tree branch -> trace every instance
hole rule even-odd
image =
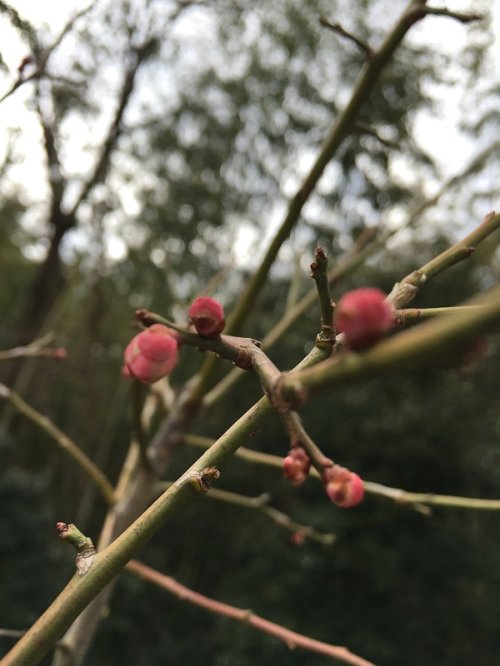
[[[343,646],[337,646],[322,642],[290,630],[283,626],[272,622],[261,617],[246,609],[240,609],[202,595],[181,584],[171,577],[163,574],[133,559],[125,568],[137,576],[162,588],[181,599],[211,612],[243,623],[257,630],[272,636],[282,641],[291,649],[298,647],[314,653],[323,655],[353,666],[374,666],[374,664],[355,654]]]
[[[142,63],[148,56],[148,45],[147,43],[140,47],[132,49],[130,55],[131,61],[126,70],[119,97],[117,107],[106,137],[103,142],[93,170],[89,176],[71,210],[71,214],[74,215],[96,185],[102,181],[106,175],[112,152],[122,131],[122,120],[126,109],[134,89],[135,79],[138,71]]]
[[[381,342],[371,349],[363,353],[349,353],[321,363],[317,366],[292,375],[284,375],[279,385],[283,398],[294,404],[315,394],[354,382],[378,376],[382,373],[420,366],[423,362],[434,363],[445,354],[476,336],[488,331],[500,323],[500,285],[485,294],[471,301],[467,304],[484,306],[479,308],[467,308],[457,314],[436,318]]]
[[[326,167],[344,140],[351,132],[360,109],[370,95],[382,71],[412,25],[424,16],[416,13],[415,6],[423,4],[421,0],[412,0],[402,14],[379,48],[374,53],[361,72],[354,87],[350,100],[347,105],[337,118],[325,140],[311,169],[290,201],[284,220],[272,240],[257,270],[249,280],[228,319],[225,331],[232,334],[239,331],[242,324],[250,312],[257,296],[264,286],[269,271],[281,247],[298,221],[303,208],[316,186]],[[215,368],[215,360],[210,358],[206,360],[199,377],[195,392],[196,399],[200,400],[207,391]]]
[[[423,11],[426,15],[430,15],[446,17],[451,18],[463,23],[468,23],[478,21],[484,19],[484,16],[480,14],[470,13],[464,13],[451,11],[444,7],[430,7],[426,6]]]
[[[326,17],[322,16],[319,19],[320,25],[327,28],[355,44],[368,60],[373,57],[373,49],[368,44],[361,40],[351,33],[343,28],[340,23],[331,23]]]
[[[408,228],[451,187],[459,184],[468,175],[479,167],[492,152],[491,147],[481,153],[469,163],[465,169],[445,182],[436,194],[416,207],[403,226],[385,231],[377,238],[357,251],[354,247],[327,273],[330,287],[337,284],[374,253],[385,248],[387,241],[403,228]],[[468,248],[473,247],[499,228],[500,220],[498,216],[492,214],[469,235],[437,257],[404,278],[401,283],[396,284],[390,296],[398,310],[409,301],[416,288],[414,283],[422,272],[431,268],[432,274],[426,273],[427,278],[435,276],[446,267],[437,270],[444,258],[448,263],[458,245],[462,248],[455,257],[456,262],[471,255],[470,249],[464,252],[463,247]],[[261,345],[263,350],[268,349],[275,344],[297,319],[313,305],[317,297],[317,290],[313,288],[303,296],[297,304],[285,313],[281,319],[264,338]],[[228,373],[204,398],[204,405],[208,407],[223,396],[243,375],[236,367]],[[397,301],[401,297],[401,304]]]
[[[407,275],[403,280],[395,285],[388,297],[396,309],[400,309],[413,299],[422,285],[432,278],[459,262],[470,257],[479,243],[500,228],[500,214],[492,212],[486,216],[480,225],[464,238],[416,270]]]
[[[6,400],[22,415],[33,423],[47,434],[57,446],[63,450],[68,456],[74,460],[95,485],[99,490],[103,498],[109,505],[113,504],[115,500],[113,487],[105,475],[86,455],[73,441],[45,416],[37,411],[27,403],[16,393],[0,382],[0,398]]]
[[[500,499],[494,499],[472,498],[460,496],[443,495],[432,493],[413,492],[384,485],[374,482],[363,480],[365,493],[385,498],[400,504],[421,506],[442,506],[467,509],[496,511],[500,510]],[[233,456],[251,464],[263,465],[282,472],[283,464],[283,457],[257,451],[244,447],[240,447]],[[212,446],[215,440],[210,438],[192,434],[187,434],[184,441],[188,445],[206,450]],[[317,480],[321,480],[319,473],[312,468],[309,475]]]
[[[259,512],[266,516],[277,525],[292,532],[304,538],[308,538],[326,546],[331,546],[335,540],[335,536],[330,533],[323,533],[319,532],[309,525],[304,525],[297,522],[285,513],[269,505],[271,497],[269,493],[264,493],[256,497],[251,497],[221,489],[216,488],[212,488],[207,498],[226,503],[254,510]],[[170,482],[158,484],[161,492],[173,484]]]

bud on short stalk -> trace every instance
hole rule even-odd
[[[189,310],[189,318],[199,335],[206,337],[215,337],[220,334],[224,327],[225,323],[224,311],[221,304],[215,299],[208,297],[198,297],[192,303]]]
[[[283,471],[284,477],[291,481],[295,485],[299,485],[303,483],[307,477],[311,466],[311,461],[305,450],[301,447],[298,446],[291,449],[287,456],[283,459]]]
[[[393,306],[387,301],[384,292],[374,288],[362,288],[345,293],[337,304],[334,317],[334,326],[337,333],[343,333],[345,337],[345,343],[348,348],[354,351],[360,351],[368,348],[373,345],[392,329],[395,323],[395,316]]]
[[[130,375],[143,383],[150,384],[155,382],[171,373],[178,361],[178,342],[175,336],[175,332],[161,324],[154,324],[134,337],[125,349],[125,367]]]
[[[333,465],[332,467],[326,468],[322,475],[322,478],[326,493],[332,502],[343,508],[353,507],[361,502],[364,496],[364,485],[362,480],[359,475],[345,468],[338,465]]]

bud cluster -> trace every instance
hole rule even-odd
[[[180,335],[175,331],[162,324],[154,324],[136,335],[126,347],[124,357],[125,362],[123,374],[127,376],[131,376],[145,384],[151,384],[168,375],[172,372],[179,359]],[[199,297],[194,300],[189,310],[189,318],[199,335],[206,337],[216,337],[224,328],[224,313],[221,304],[214,299],[207,297]]]
[[[299,485],[303,483],[307,477],[311,466],[311,461],[305,450],[299,446],[294,446],[283,460],[283,473],[285,478],[289,480],[295,485]]]

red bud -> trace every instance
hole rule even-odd
[[[220,334],[224,327],[225,323],[224,311],[221,304],[215,299],[208,297],[198,297],[193,302],[189,310],[189,318],[199,334],[206,337],[214,337]]]
[[[296,446],[290,450],[290,451],[283,461],[283,471],[284,477],[291,481],[295,485],[299,485],[303,483],[307,477],[311,465],[311,461],[305,450],[301,447]]]
[[[143,383],[150,384],[155,382],[171,373],[178,361],[178,342],[169,328],[161,324],[155,324],[134,337],[130,342],[125,350],[125,366],[130,374]]]
[[[395,319],[393,307],[387,300],[383,292],[374,288],[361,288],[347,293],[341,298],[335,309],[334,324],[336,331],[344,334],[346,344],[351,350],[358,351],[366,349],[374,344],[393,328]]]
[[[353,507],[361,502],[364,496],[364,485],[362,480],[359,475],[349,470],[338,465],[334,465],[324,470],[322,477],[326,493],[332,502],[343,508]]]

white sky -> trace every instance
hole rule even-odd
[[[422,146],[434,155],[444,175],[449,175],[461,169],[468,161],[473,152],[473,144],[461,134],[457,127],[460,120],[460,110],[457,102],[460,92],[449,89],[446,94],[441,114],[437,117],[427,112],[419,114],[416,123],[416,130]],[[49,24],[52,34],[57,35],[69,18],[90,4],[89,0],[11,0],[10,4],[18,10],[22,16],[26,16],[35,27]],[[453,55],[459,54],[466,42],[467,27],[450,19],[430,17],[411,30],[410,39],[431,47],[435,45]],[[25,86],[0,105],[0,122],[4,128],[11,126],[22,126],[20,151],[29,154],[29,146],[39,141],[40,130],[33,116],[21,101],[30,97],[29,86]],[[0,40],[3,56],[8,67],[14,74],[22,58],[27,55],[25,46],[13,36],[14,32],[4,19],[0,24]],[[492,55],[493,66],[496,66],[496,78],[500,73],[500,2],[489,0],[494,17],[494,28],[497,36]],[[22,181],[30,181],[32,198],[39,199],[44,198],[43,181],[36,173],[30,174],[25,162],[20,168]],[[470,0],[449,0],[445,5],[454,11],[472,11],[479,3]],[[109,250],[117,257],[125,250],[123,243],[116,238],[116,245]],[[6,144],[6,134],[0,135],[0,159]],[[270,235],[282,216],[276,214],[276,220],[267,227]],[[443,41],[443,25],[446,21],[446,41]],[[403,174],[406,166],[403,159],[400,169]],[[249,229],[242,229],[241,234],[251,233]],[[40,168],[35,163],[34,170]]]

